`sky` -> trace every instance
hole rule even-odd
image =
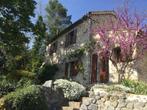
[[[72,15],[72,22],[74,22],[79,19],[84,15],[90,11],[101,11],[106,10],[104,11],[109,10],[115,10],[119,7],[123,5],[124,1],[125,0],[59,0],[60,4],[61,2],[62,4],[68,11],[68,15]],[[145,12],[147,13],[147,0],[129,0],[130,6],[129,4],[130,8],[133,8],[140,12],[140,13]],[[41,13],[45,18],[46,13],[45,8],[49,0],[36,0],[38,4],[37,6],[36,13]],[[42,9],[41,10],[41,11],[38,10]]]

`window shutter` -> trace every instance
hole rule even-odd
[[[68,63],[65,63],[65,77],[68,77]]]

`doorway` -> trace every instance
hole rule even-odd
[[[92,57],[92,66],[91,79],[91,83],[96,83],[97,81],[97,75],[98,77],[97,73],[98,67],[97,69],[98,65],[98,55],[97,54],[93,54]]]

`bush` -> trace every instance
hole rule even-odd
[[[16,88],[16,82],[10,80],[5,77],[7,76],[0,76],[0,98],[4,95],[5,95],[10,92],[14,91]]]
[[[86,91],[85,87],[84,86],[79,84],[76,82],[71,82],[67,80],[59,79],[60,80],[56,80],[54,83],[54,89],[61,88],[64,94],[64,97],[68,99],[69,100],[76,100],[80,99],[81,96],[85,95]]]
[[[31,79],[24,77],[22,77],[17,83],[16,89],[17,88],[22,88],[27,87],[31,85],[36,84],[34,83],[36,82]]]
[[[45,99],[45,98],[44,94],[43,94],[40,86],[30,85],[32,86],[30,86],[26,88],[21,89],[17,89],[15,92],[11,92],[11,93],[5,96],[4,97],[4,101],[6,110],[47,110],[48,108],[46,103],[44,99]]]
[[[137,94],[147,95],[147,84],[143,83],[145,82],[140,82],[129,80],[123,80],[122,83],[123,85],[128,87],[132,88],[134,93]]]
[[[37,76],[39,81],[42,83],[43,83],[48,80],[52,80],[53,79],[55,74],[58,70],[58,67],[55,65],[45,64],[39,71]]]

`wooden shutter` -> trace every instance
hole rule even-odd
[[[71,66],[70,71],[70,75],[72,76],[76,76],[78,73],[78,61],[73,61],[75,62],[71,62],[71,64],[70,68]]]
[[[68,75],[68,68],[69,64],[67,63],[65,63],[65,76],[67,79]]]
[[[97,61],[98,57],[97,54],[93,54],[92,57],[92,68],[91,79],[91,83],[93,83],[97,82]]]

